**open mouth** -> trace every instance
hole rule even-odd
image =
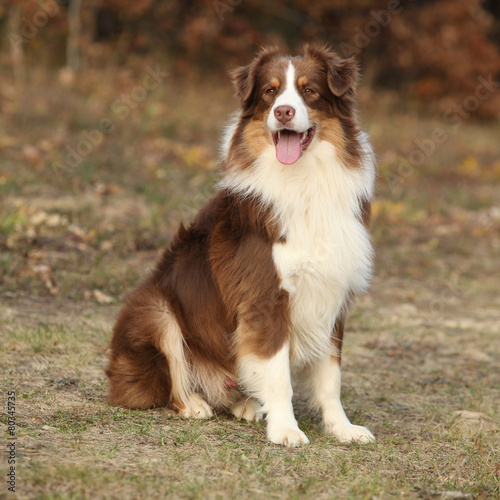
[[[276,158],[283,164],[290,165],[296,162],[307,148],[313,139],[315,132],[315,128],[311,127],[306,131],[301,133],[285,129],[279,131],[272,134],[274,144],[276,148]]]

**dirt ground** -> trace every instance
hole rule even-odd
[[[292,450],[267,443],[264,423],[246,424],[223,414],[206,421],[184,421],[167,410],[131,411],[110,407],[106,402],[107,381],[104,375],[111,329],[123,299],[154,262],[181,220],[188,221],[212,191],[217,178],[217,143],[228,113],[236,106],[228,81],[178,82],[172,77],[130,109],[126,118],[114,113],[111,104],[119,96],[129,94],[143,69],[90,74],[73,84],[62,75],[33,74],[29,83],[16,86],[3,74],[0,150],[0,357],[4,439],[0,497],[25,499],[108,498],[443,498],[500,498],[500,140],[500,125],[476,123],[473,115],[451,126],[440,116],[428,117],[394,95],[361,88],[360,97],[361,118],[376,147],[380,170],[372,231],[377,257],[371,292],[360,298],[348,319],[344,354],[343,402],[352,422],[370,427],[378,442],[370,445],[341,445],[320,433],[318,415],[310,411],[298,393],[295,399],[296,416],[312,444]],[[8,492],[9,444],[15,442],[15,495]],[[112,131],[98,133],[105,119],[113,123]]]

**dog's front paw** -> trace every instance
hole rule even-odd
[[[262,416],[261,405],[255,398],[250,397],[248,398],[244,398],[240,400],[231,407],[231,411],[234,416],[239,419],[243,419],[247,421],[253,421],[257,422],[261,420]]]
[[[365,427],[350,424],[346,425],[340,425],[333,423],[333,424],[324,424],[324,432],[327,434],[332,434],[342,443],[356,442],[365,444],[376,441],[371,431]]]
[[[187,418],[192,418],[203,419],[212,417],[214,414],[212,409],[200,394],[193,393],[188,396],[188,400],[184,403],[184,408],[179,408],[178,413],[180,417]]]
[[[268,439],[272,442],[276,444],[283,445],[287,447],[296,447],[305,444],[309,443],[307,436],[297,427],[292,427],[276,428],[270,429],[268,426],[267,435]]]

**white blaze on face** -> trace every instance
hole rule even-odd
[[[311,125],[306,106],[295,85],[295,67],[290,60],[286,74],[286,79],[283,92],[277,98],[269,113],[267,120],[267,124],[273,136],[273,141],[276,148],[276,157],[283,164],[289,165],[295,163],[300,157],[311,141],[314,134],[311,130]],[[281,122],[276,116],[275,111],[280,107],[292,108],[293,112],[293,117],[287,121]],[[282,116],[287,112],[284,108],[280,111]]]
[[[267,120],[267,124],[269,128],[273,133],[286,127],[275,118],[275,109],[279,106],[291,106],[295,111],[294,118],[287,123],[286,128],[300,133],[308,130],[311,126],[309,120],[307,109],[302,98],[297,91],[295,84],[295,67],[290,60],[287,70],[284,90],[277,98],[270,112]]]

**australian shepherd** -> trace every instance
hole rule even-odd
[[[264,49],[250,64],[231,73],[241,105],[227,128],[222,143],[221,179],[215,196],[207,202],[187,228],[182,225],[152,272],[129,298],[115,325],[107,374],[110,380],[109,401],[115,405],[143,409],[170,405],[181,417],[207,418],[224,409],[237,418],[256,421],[266,415],[268,440],[290,447],[308,443],[306,435],[299,429],[292,406],[292,379],[303,384],[311,405],[321,413],[324,431],[342,442],[369,442],[375,439],[367,428],[350,424],[341,404],[341,354],[345,317],[353,298],[366,290],[370,278],[373,254],[368,230],[376,167],[368,136],[359,129],[354,106],[358,73],[356,61],[342,59],[330,49],[306,47],[302,57],[283,57],[277,49]]]

